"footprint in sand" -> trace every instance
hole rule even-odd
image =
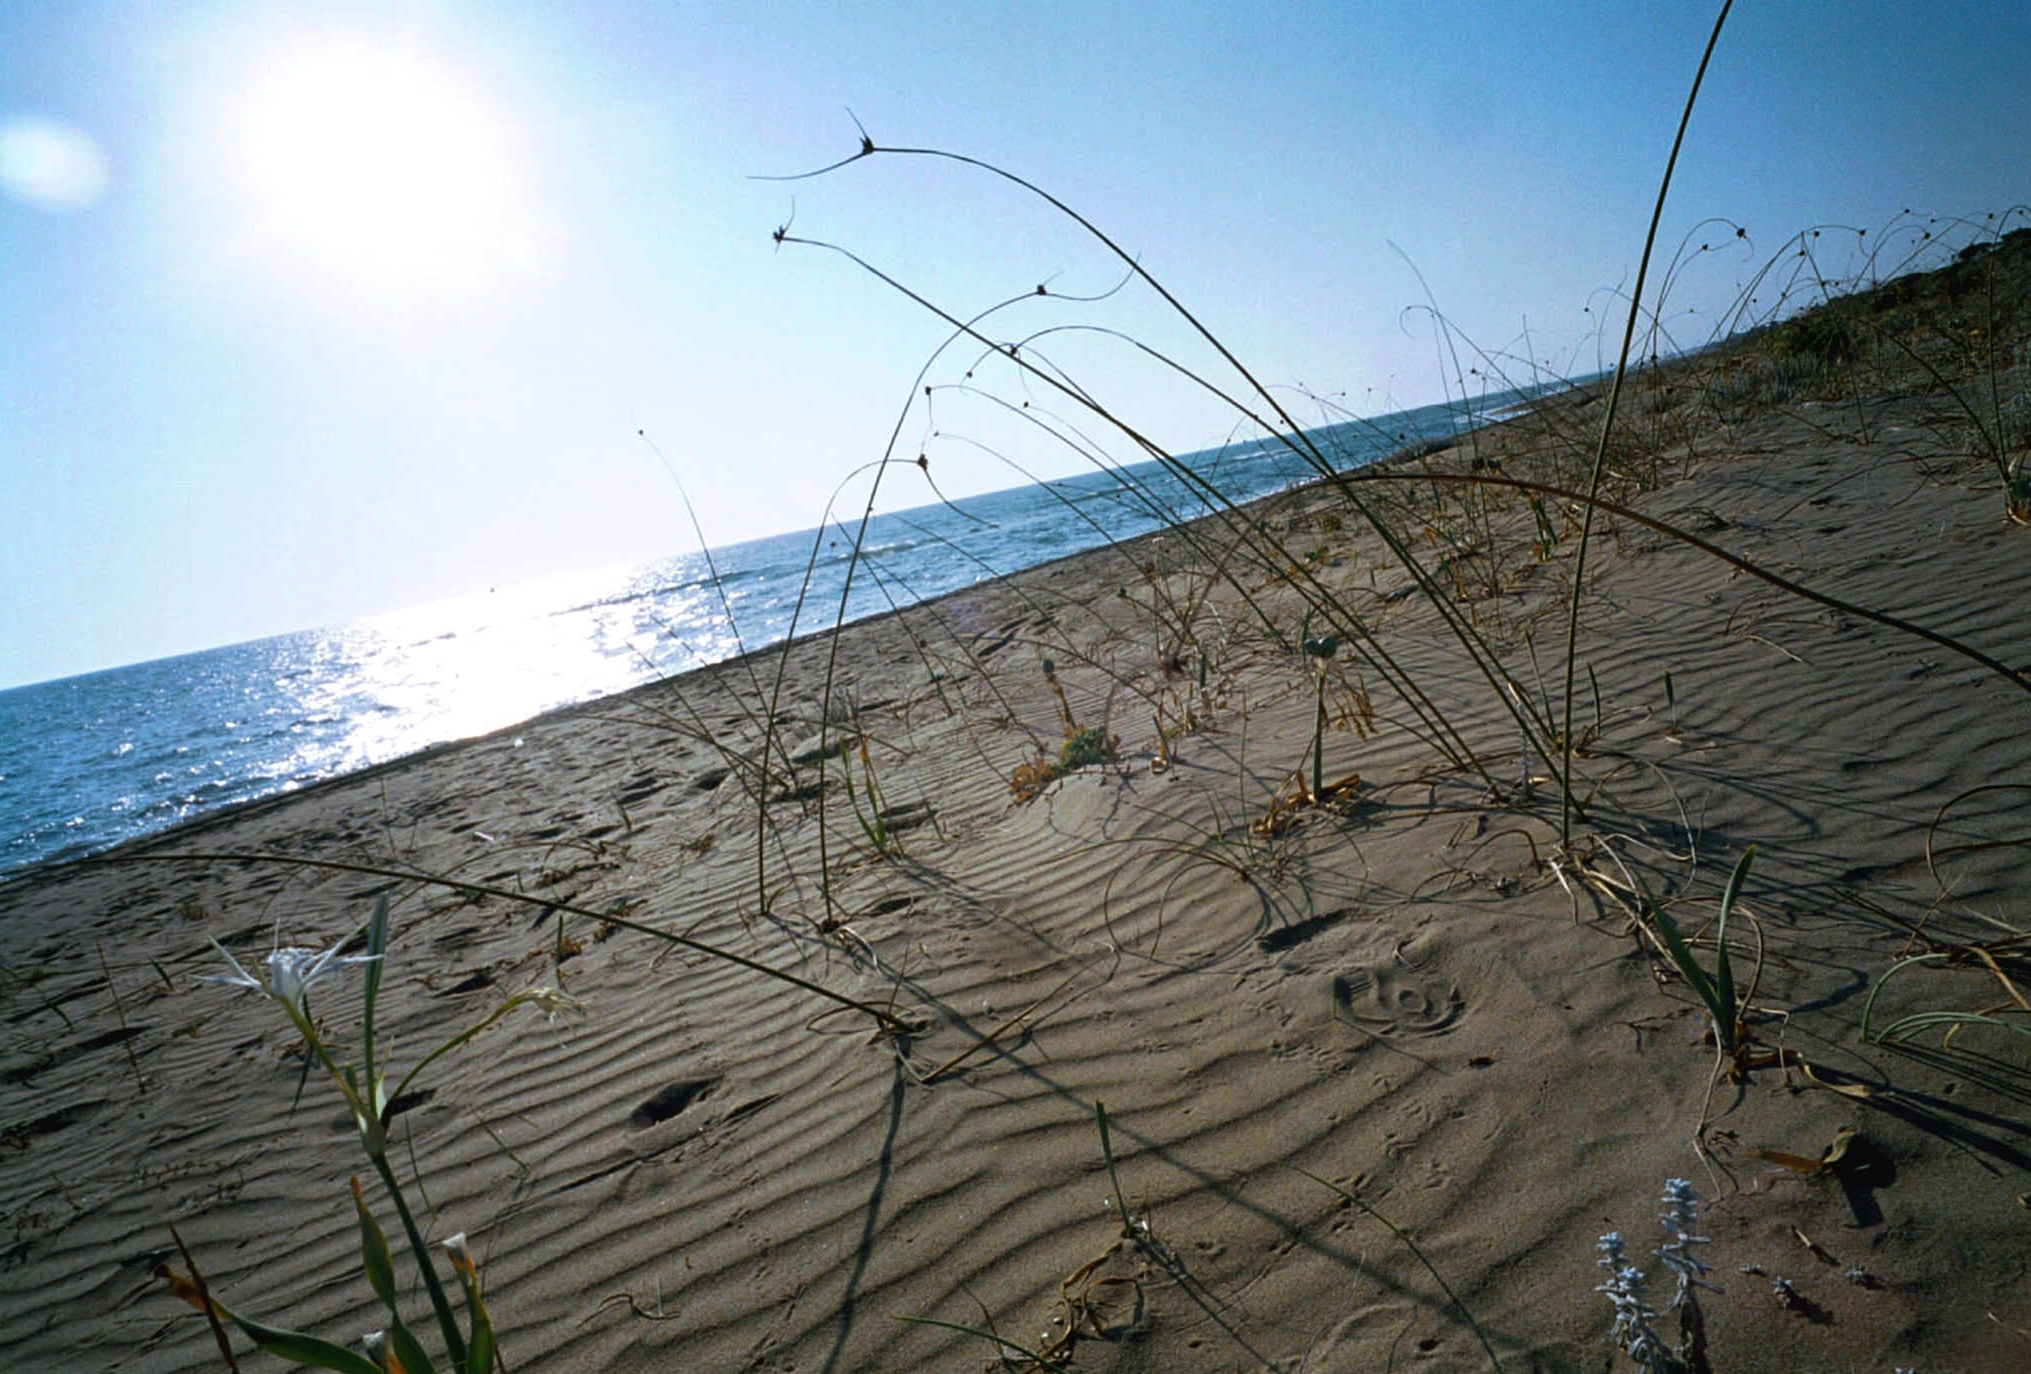
[[[1407,973],[1388,965],[1359,965],[1332,978],[1332,992],[1338,1016],[1362,1029],[1377,1032],[1400,1032],[1413,1035],[1430,1035],[1444,1032],[1458,1020],[1465,1003],[1457,987]]]

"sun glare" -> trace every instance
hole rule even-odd
[[[511,137],[511,128],[459,72],[406,47],[327,38],[264,63],[237,109],[231,133],[261,249],[289,267],[307,267],[332,275],[341,289],[367,288],[404,297],[469,293],[538,267],[534,199],[525,159]]]

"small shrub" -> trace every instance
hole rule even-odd
[[[1089,765],[1108,762],[1114,757],[1116,742],[1106,734],[1104,727],[1094,726],[1080,730],[1066,738],[1061,748],[1058,766],[1061,772],[1070,772]]]
[[[1647,1302],[1648,1277],[1628,1258],[1621,1235],[1612,1231],[1598,1238],[1599,1266],[1608,1271],[1608,1279],[1595,1287],[1616,1307],[1611,1338],[1648,1374],[1704,1374],[1708,1367],[1697,1288],[1714,1286],[1703,1279],[1709,1268],[1690,1248],[1709,1243],[1696,1233],[1698,1199],[1688,1181],[1674,1178],[1666,1180],[1659,1218],[1670,1238],[1653,1253],[1676,1281],[1676,1291],[1662,1312],[1680,1311],[1680,1340],[1669,1347],[1652,1324],[1661,1313]]]
[[[1771,335],[1769,345],[1772,355],[1777,358],[1802,358],[1824,363],[1847,363],[1859,357],[1862,345],[1861,330],[1837,305],[1826,305],[1809,311],[1777,327]]]
[[[1119,745],[1118,739],[1107,734],[1104,727],[1095,726],[1075,730],[1067,735],[1056,759],[1042,756],[1018,765],[1010,779],[1010,790],[1018,803],[1025,803],[1035,798],[1059,778],[1086,766],[1114,761]]]

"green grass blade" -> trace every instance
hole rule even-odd
[[[466,1374],[489,1374],[496,1358],[496,1350],[494,1330],[476,1283],[468,1278],[465,1283],[471,1329],[466,1365]]]
[[[404,1374],[435,1374],[435,1366],[419,1342],[403,1323],[398,1318],[393,1320],[386,1334],[391,1352],[400,1361]]]
[[[391,1201],[395,1205],[437,1319],[449,1360],[455,1367],[463,1364],[467,1353],[465,1342],[459,1331],[447,1297],[432,1262],[429,1249],[406,1202],[390,1166],[384,1157],[372,1160]]]
[[[1878,1043],[1890,1043],[1910,1037],[1936,1026],[1979,1025],[2006,1031],[2031,1038],[2031,1026],[1986,1013],[1942,1010],[1914,1013],[1900,1019],[1884,1029],[1877,1039]]]
[[[1731,875],[1725,888],[1716,929],[1717,953],[1715,975],[1716,1012],[1717,1022],[1724,1016],[1728,1023],[1727,1030],[1722,1036],[1723,1046],[1732,1052],[1735,1040],[1735,1028],[1739,1018],[1731,961],[1727,940],[1727,925],[1756,853],[1755,845],[1747,847]]]
[[[1105,1164],[1119,1210],[1124,1236],[1134,1236],[1134,1230],[1126,1203],[1117,1177],[1107,1118],[1103,1103],[1095,1100],[1095,1113]]]
[[[1613,427],[1627,371],[1635,330],[1643,308],[1643,295],[1657,236],[1677,162],[1707,70],[1734,0],[1723,0],[1695,73],[1664,168],[1629,301],[1625,327],[1593,457],[1587,493],[1590,502],[1599,496]],[[1595,508],[1591,503],[1585,507],[1573,562],[1572,583],[1565,638],[1561,778],[1560,845],[1570,845],[1573,814],[1573,706],[1579,623],[1585,585],[1585,572]]]
[[[478,1319],[485,1315],[477,1308],[475,1326],[468,1349],[467,1374],[490,1374],[495,1356],[494,1340],[491,1325]]]
[[[426,1353],[402,1321],[396,1302],[396,1283],[391,1250],[384,1233],[365,1204],[358,1178],[353,1178],[351,1184],[360,1226],[363,1269],[370,1286],[388,1309],[391,1322],[386,1334],[391,1348],[404,1370],[417,1374],[433,1369]]]
[[[1877,998],[1890,979],[1905,968],[1920,964],[1937,964],[1945,962],[1947,956],[1943,953],[1929,953],[1906,958],[1893,965],[1878,981],[1864,1004],[1861,1021],[1860,1034],[1864,1043],[1881,1042],[1891,1033],[1888,1029],[1879,1036],[1872,1036],[1872,1017]]]
[[[850,758],[851,742],[842,739],[838,752],[841,762],[844,785],[856,819],[865,837],[878,853],[887,853],[886,837],[880,822],[878,801],[874,794],[871,774],[866,783],[867,807],[863,807],[859,788],[855,784]]]
[[[377,901],[368,928],[368,962],[365,966],[363,982],[363,1042],[362,1055],[368,1107],[378,1113],[381,1104],[375,1099],[378,1080],[375,1065],[374,1017],[389,935],[388,898],[384,892]]]
[[[460,1233],[444,1241],[444,1247],[458,1277],[467,1302],[470,1333],[465,1364],[465,1374],[489,1374],[497,1358],[494,1330],[484,1302],[477,1269],[464,1233]]]

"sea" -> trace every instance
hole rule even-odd
[[[0,691],[0,878],[94,853],[214,813],[451,741],[496,732],[558,707],[590,700],[832,625],[857,532],[862,544],[846,610],[852,621],[1207,513],[1217,499],[1239,504],[1318,476],[1282,442],[1256,440],[1182,457],[1174,467],[1151,461],[872,517],[863,533],[854,521],[432,603],[410,610]],[[1462,430],[1527,399],[1536,389],[1426,407],[1310,431],[1314,445],[1341,471]]]

